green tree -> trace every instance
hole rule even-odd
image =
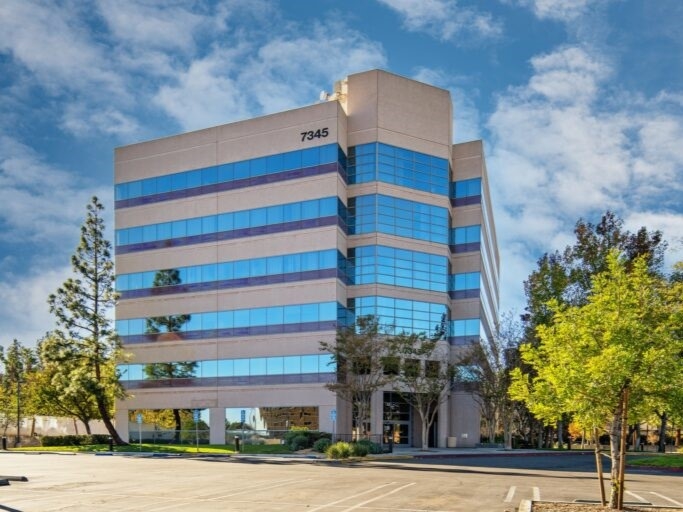
[[[36,378],[36,400],[39,410],[45,415],[64,416],[78,419],[84,424],[87,434],[91,434],[90,421],[100,418],[95,397],[89,390],[90,384],[90,370],[77,360],[64,359],[59,356],[60,349],[64,344],[59,338],[59,334],[53,333],[48,335],[39,342],[37,349],[41,364],[41,369]]]
[[[56,331],[54,336],[55,344],[48,357],[51,362],[62,364],[70,361],[74,364],[64,365],[65,375],[74,375],[94,398],[99,415],[116,444],[126,444],[117,433],[112,421],[115,399],[125,397],[125,392],[119,380],[116,364],[122,357],[120,342],[107,315],[115,303],[116,297],[114,289],[114,269],[111,257],[111,244],[104,236],[103,206],[94,196],[87,207],[86,219],[81,229],[80,243],[71,259],[74,277],[68,279],[48,300],[51,312],[56,316],[57,322],[66,332]]]
[[[30,411],[33,401],[32,392],[33,386],[31,386],[32,376],[36,371],[38,362],[34,352],[31,348],[25,347],[15,339],[5,350],[0,346],[0,362],[3,367],[3,372],[1,382],[3,392],[6,398],[5,405],[9,407],[5,412],[6,416],[10,417],[13,411],[15,414],[17,434],[15,438],[15,446],[20,445],[21,427],[21,421],[25,412]]]
[[[512,432],[519,405],[512,400],[508,394],[511,367],[518,361],[518,349],[522,339],[523,325],[510,311],[502,315],[498,330],[492,340],[481,340],[471,345],[466,353],[458,361],[458,374],[464,373],[460,381],[473,381],[475,398],[480,406],[481,413],[487,428],[489,442],[493,442],[496,432],[502,429],[506,448],[512,448]]]
[[[365,436],[370,420],[372,395],[389,382],[389,377],[384,371],[384,363],[390,354],[388,341],[390,337],[385,333],[381,332],[378,320],[374,315],[358,317],[355,325],[339,329],[335,342],[320,341],[320,350],[331,354],[336,367],[337,375],[336,381],[328,383],[326,387],[335,393],[338,397],[351,405],[353,427],[359,436]]]
[[[399,370],[392,380],[395,389],[413,408],[419,414],[421,422],[421,445],[423,450],[428,449],[429,431],[438,413],[440,405],[447,400],[455,377],[456,366],[449,359],[450,350],[448,344],[439,338],[428,338],[423,334],[407,334],[403,333],[390,338],[391,348],[389,353],[401,359]]]
[[[555,302],[549,305],[554,312],[552,325],[538,327],[538,344],[528,343],[522,346],[522,358],[533,370],[525,374],[519,369],[513,370],[510,393],[513,398],[525,401],[532,412],[546,422],[557,421],[563,413],[571,414],[580,425],[586,428],[606,428],[610,437],[612,491],[609,505],[615,509],[623,500],[623,458],[622,433],[628,418],[639,420],[636,413],[642,414],[642,404],[650,397],[673,396],[683,385],[683,338],[676,332],[682,318],[683,294],[679,285],[671,285],[651,272],[646,258],[621,259],[615,250],[607,257],[607,270],[595,276],[586,303],[578,306],[563,306]]]

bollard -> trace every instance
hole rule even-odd
[[[2,439],[2,450],[7,450],[7,437],[3,436]]]
[[[109,443],[109,451],[112,452],[113,450],[113,437],[111,436],[110,435],[108,439]]]
[[[234,436],[235,450],[236,452],[240,452],[240,436]]]

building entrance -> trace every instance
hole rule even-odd
[[[391,392],[384,392],[383,409],[383,439],[384,443],[392,442],[397,446],[411,446],[411,407],[399,394]]]

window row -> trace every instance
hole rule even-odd
[[[352,283],[357,285],[376,283],[442,292],[446,292],[446,278],[448,271],[448,257],[384,246],[364,246],[349,250],[348,271]]]
[[[450,336],[452,337],[479,336],[483,329],[479,318],[472,318],[470,319],[464,319],[454,320],[450,322]]]
[[[116,320],[116,329],[119,335],[124,336],[170,332],[183,332],[261,326],[295,324],[313,322],[336,321],[340,315],[338,311],[342,306],[335,302],[326,302],[322,303],[300,304],[212,312],[190,313],[176,313],[165,316],[131,319]]]
[[[447,336],[449,312],[448,306],[441,304],[378,296],[367,296],[348,300],[348,309],[354,312],[355,317],[373,315],[379,319],[379,323],[390,332],[423,333],[429,336]]]
[[[471,272],[467,273],[454,274],[449,276],[449,291],[477,290],[481,288],[481,272]]]
[[[452,183],[451,194],[451,198],[461,198],[472,197],[481,195],[481,178],[472,178],[474,179],[463,180]]]
[[[347,168],[349,184],[381,181],[437,194],[447,195],[449,188],[449,165],[447,160],[429,155],[381,143],[369,143],[350,148]]]
[[[278,224],[339,215],[346,218],[346,208],[336,196],[285,204],[195,218],[121,229],[116,231],[116,245],[120,246],[180,238]]]
[[[314,354],[307,355],[211,360],[157,363],[137,364],[123,364],[117,366],[122,381],[159,380],[165,380],[177,378],[205,378],[251,376],[308,374],[313,373],[333,373],[337,370],[331,354]]]
[[[310,167],[339,161],[344,169],[346,157],[337,143],[299,150],[193,170],[119,184],[115,188],[115,201],[123,200],[212,185],[237,180]]]
[[[384,195],[376,194],[355,197],[349,200],[348,221],[350,234],[358,234],[378,232],[444,244],[448,242],[448,232],[449,214],[446,208]]]
[[[116,285],[117,291],[122,291],[154,288],[184,284],[206,283],[227,280],[302,272],[324,269],[344,268],[343,257],[336,249],[282,255],[178,268],[118,275],[116,279]]]
[[[471,225],[473,226],[458,227],[451,230],[450,244],[455,245],[478,243],[481,241],[481,225]]]

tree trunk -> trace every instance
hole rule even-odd
[[[422,434],[421,432],[422,443],[421,450],[428,450],[429,432],[429,427],[426,415],[420,410],[420,415],[422,426]]]
[[[617,503],[619,492],[619,488],[620,484],[619,479],[620,448],[621,425],[621,406],[611,423],[609,431],[610,441],[610,450],[611,464],[610,471],[611,489],[609,501],[609,507],[615,509],[617,508]]]
[[[102,420],[109,434],[112,438],[114,443],[117,445],[127,445],[128,443],[124,441],[119,435],[114,426],[109,415],[108,409],[101,396],[97,396],[96,399],[97,406]]]
[[[658,444],[658,453],[665,453],[666,449],[666,436],[668,417],[666,411],[660,415],[659,439]]]
[[[83,422],[85,427],[86,433],[87,435],[91,435],[91,428],[88,420],[86,419],[82,419],[81,421]]]
[[[180,437],[182,426],[180,413],[180,409],[173,409],[173,415],[175,423],[174,443],[179,444],[180,442]]]
[[[564,423],[562,419],[560,419],[557,423],[557,437],[558,447],[560,450],[563,448],[564,442]]]

